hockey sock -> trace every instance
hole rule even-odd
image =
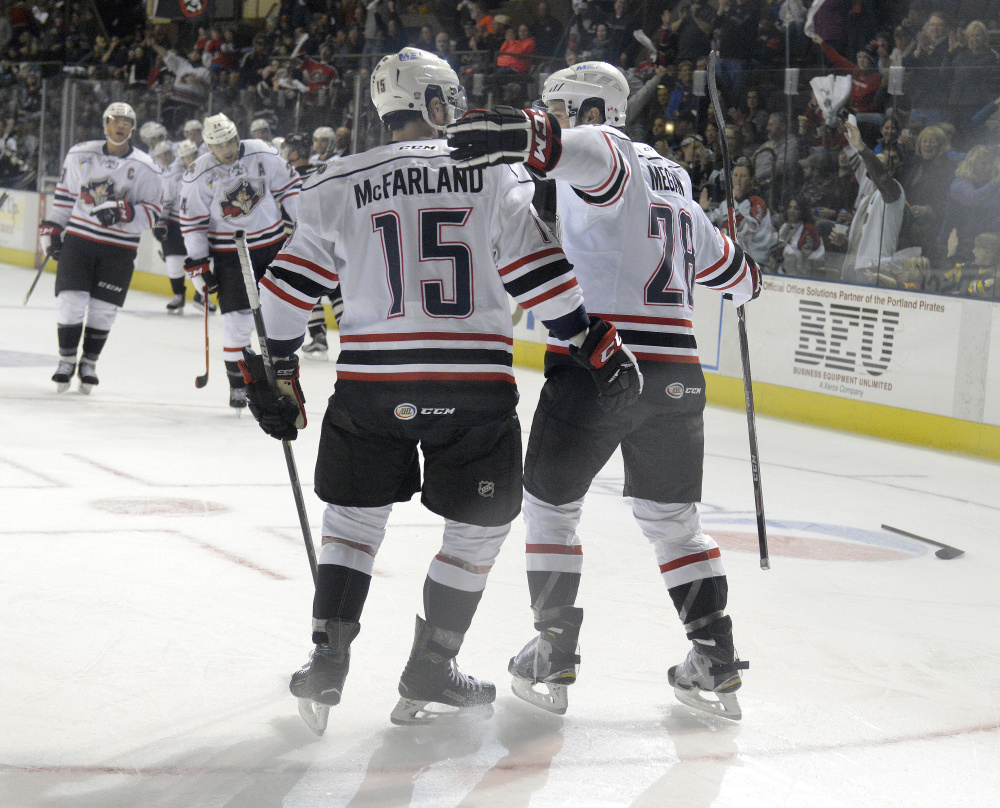
[[[224,361],[229,382],[231,388],[238,389],[246,387],[246,382],[240,369],[237,361]]]
[[[83,356],[95,363],[98,359],[105,345],[109,334],[109,330],[101,330],[88,326],[84,329],[83,336]]]
[[[319,564],[317,570],[317,578],[313,609],[314,623],[324,623],[331,618],[348,622],[359,622],[362,611],[368,594],[371,581],[370,575],[348,567],[334,564]],[[322,631],[313,631],[313,643],[323,643],[327,641],[326,633]]]
[[[76,357],[77,352],[83,332],[83,323],[68,325],[57,325],[57,332],[59,348],[60,357]]]
[[[685,625],[688,639],[711,639],[713,635],[709,628],[714,621],[722,617],[727,604],[728,594],[728,584],[726,576],[714,576],[709,578],[698,579],[689,583],[674,587],[668,590],[681,621]]]
[[[426,622],[437,628],[464,634],[469,628],[483,593],[481,590],[472,592],[461,590],[443,585],[426,576],[423,593],[424,609]]]
[[[563,606],[571,606],[575,604],[581,577],[580,573],[549,571],[528,571],[527,575],[532,609],[538,612]]]
[[[312,310],[310,314],[307,326],[308,333],[310,337],[314,338],[318,335],[326,335],[326,329],[325,312],[322,303],[317,303]]]
[[[174,278],[170,278],[171,289],[174,294],[184,294],[185,290],[185,281],[184,276]]]

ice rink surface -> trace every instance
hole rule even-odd
[[[0,266],[0,808],[334,808],[338,806],[519,807],[662,806],[755,808],[972,807],[1000,805],[1000,464],[761,417],[757,419],[773,569],[759,570],[745,416],[737,411],[709,408],[703,522],[725,551],[737,650],[751,665],[739,694],[745,718],[737,723],[698,714],[676,702],[665,674],[689,649],[647,544],[623,499],[621,457],[612,460],[590,490],[580,531],[584,544],[582,667],[564,718],[538,711],[510,694],[507,661],[533,634],[523,567],[523,522],[515,522],[458,660],[463,670],[498,683],[497,709],[491,720],[413,729],[389,724],[428,565],[439,544],[442,521],[414,501],[396,506],[379,557],[344,696],[320,739],[299,718],[286,682],[310,650],[311,579],[280,445],[228,407],[218,314],[211,319],[212,359],[209,385],[198,391],[193,380],[205,371],[202,319],[189,308],[184,318],[166,316],[163,297],[131,292],[98,366],[101,383],[90,396],[53,391],[57,350],[52,274],[44,274],[28,306],[21,305],[34,271]],[[335,379],[333,363],[302,363],[310,425],[293,444],[317,544],[322,507],[310,489],[320,421]],[[944,562],[929,547],[879,529],[883,523],[960,547],[966,555]],[[541,385],[541,373],[518,369],[525,432]]]

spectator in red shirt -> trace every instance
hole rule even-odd
[[[515,40],[513,29],[508,29],[505,40],[500,48],[500,52],[497,58],[497,73],[527,75],[531,68],[536,45],[535,40],[528,25],[522,23],[517,30],[517,36]]]
[[[878,70],[874,48],[868,46],[857,52],[857,64],[851,62],[836,51],[818,35],[814,35],[813,39],[822,49],[825,56],[836,68],[849,72],[852,80],[850,100],[853,111],[859,115],[879,112],[879,91],[882,85],[882,77]]]

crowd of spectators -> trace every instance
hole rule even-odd
[[[380,141],[381,130],[365,99],[368,72],[380,55],[410,44],[437,53],[457,70],[473,103],[531,104],[548,72],[585,60],[603,60],[619,66],[631,85],[626,131],[689,169],[697,199],[715,217],[724,198],[721,149],[705,90],[708,53],[717,47],[731,158],[734,162],[741,232],[762,264],[772,272],[993,297],[994,278],[984,278],[984,267],[996,267],[1000,228],[1000,114],[1000,56],[990,43],[1000,27],[1000,0],[517,0],[283,0],[267,20],[219,22],[200,28],[190,23],[153,24],[145,18],[144,3],[0,0],[0,186],[32,178],[37,160],[43,79],[90,78],[93,91],[75,96],[76,141],[99,134],[99,111],[109,99],[130,101],[142,119],[161,120],[176,140],[186,119],[224,110],[247,132],[251,119],[268,119],[275,134],[289,135],[323,126],[352,134],[360,149]],[[362,104],[355,105],[355,79],[361,78]],[[49,105],[58,111],[61,94],[49,93]]]

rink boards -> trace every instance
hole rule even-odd
[[[768,275],[760,298],[747,306],[747,325],[756,412],[764,414],[992,458],[1000,458],[1000,307],[987,302]],[[719,295],[696,286],[695,329],[702,364],[708,376],[707,395],[712,403],[741,408],[745,402],[735,309]],[[0,262],[39,267],[36,232],[49,200],[35,193],[11,191],[0,213]],[[168,295],[171,291],[158,244],[147,231],[141,241],[132,288]],[[530,312],[514,311],[515,363],[541,368],[546,331]]]

